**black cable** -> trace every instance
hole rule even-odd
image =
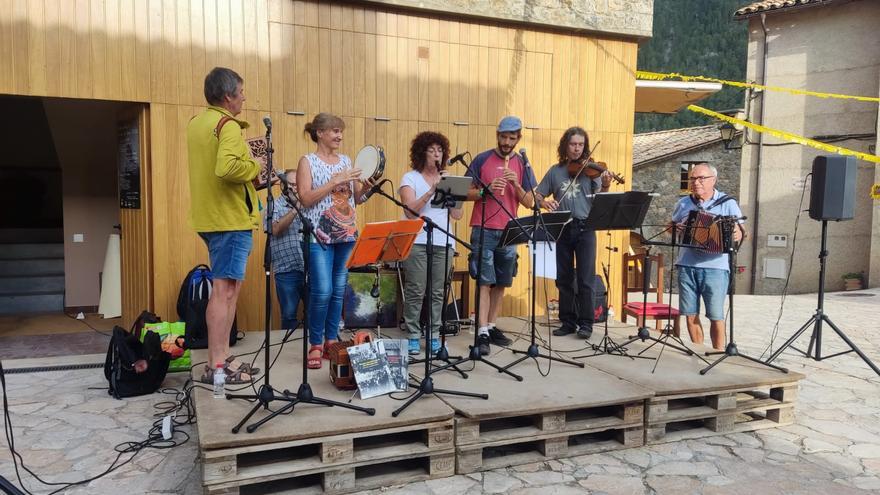
[[[76,316],[69,314],[65,312],[64,315],[86,326],[95,332],[101,335],[112,338],[112,335],[103,331],[99,330],[87,322],[85,318],[81,319],[76,318]]]
[[[162,427],[165,416],[171,416],[172,425],[176,427],[195,424],[195,411],[191,395],[192,389],[196,387],[190,378],[186,381],[181,390],[170,388],[159,389],[158,393],[174,395],[174,401],[161,401],[153,406],[159,411],[153,415],[159,419],[153,422],[146,439],[138,442],[124,442],[115,446],[116,456],[109,466],[101,473],[86,479],[73,482],[47,482],[27,467],[22,456],[15,448],[14,435],[9,408],[4,368],[0,360],[0,389],[2,387],[4,428],[7,442],[13,461],[15,473],[22,490],[29,495],[33,495],[25,486],[21,477],[19,466],[41,484],[58,488],[48,495],[54,495],[75,486],[86,484],[105,476],[129,463],[145,448],[167,449],[182,445],[190,440],[190,435],[184,431],[172,428],[172,436],[168,441],[163,438]],[[131,454],[128,458],[120,462],[124,454]],[[182,438],[174,439],[179,434]],[[183,418],[178,421],[177,416]]]
[[[792,239],[792,249],[789,257],[788,270],[782,291],[779,309],[776,321],[771,332],[770,342],[758,358],[763,358],[766,353],[772,352],[773,346],[778,335],[779,327],[784,310],[784,306],[788,292],[789,284],[793,270],[793,261],[796,249],[796,245],[799,222],[800,217],[804,210],[802,209],[807,185],[807,177],[811,179],[812,173],[809,173],[805,178],[798,209],[794,224]],[[756,253],[752,253],[754,258]]]

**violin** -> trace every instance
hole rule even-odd
[[[609,170],[608,170],[606,162],[591,162],[588,157],[582,160],[569,162],[567,169],[570,177],[574,179],[582,173],[590,179],[594,179],[601,176],[605,172],[609,172],[613,181],[619,184],[624,184],[625,181],[623,177]]]

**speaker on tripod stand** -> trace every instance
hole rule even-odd
[[[819,361],[855,351],[879,376],[880,370],[834,323],[824,312],[824,303],[827,250],[827,227],[828,221],[850,220],[854,218],[855,201],[855,189],[857,170],[855,158],[836,155],[816,157],[813,162],[809,214],[810,218],[821,221],[821,245],[819,255],[820,264],[818,302],[817,309],[810,319],[803,325],[775,352],[764,363],[769,363],[776,359],[784,350],[790,347],[806,357]],[[848,345],[849,349],[826,356],[822,356],[822,334],[823,324],[827,324]],[[808,328],[813,328],[807,351],[802,351],[792,345]]]

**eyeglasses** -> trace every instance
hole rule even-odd
[[[716,177],[714,176],[699,176],[695,177],[692,177],[688,179],[691,182],[703,182],[707,180]]]

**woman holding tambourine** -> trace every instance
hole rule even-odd
[[[420,133],[413,139],[410,149],[411,170],[403,176],[399,190],[401,201],[421,216],[429,216],[437,225],[446,228],[447,222],[447,209],[432,206],[431,201],[441,177],[446,174],[445,165],[449,157],[449,141],[443,134],[429,131]],[[431,352],[438,352],[440,344],[439,337],[444,301],[444,287],[450,271],[455,244],[446,234],[435,229],[432,236],[433,252],[430,309],[432,313]],[[427,254],[427,232],[421,231],[409,255],[403,263],[406,280],[404,288],[404,300],[422,302],[427,288],[427,268],[429,260]],[[409,354],[420,353],[420,316],[422,304],[405,304],[404,320],[409,340]],[[462,209],[453,207],[448,213],[455,220],[462,218]],[[406,218],[417,218],[410,213],[405,211]]]
[[[346,264],[358,236],[356,221],[355,205],[367,200],[364,194],[373,183],[373,179],[362,180],[360,169],[353,167],[350,157],[338,152],[342,142],[345,122],[337,116],[320,112],[312,121],[306,124],[304,130],[316,145],[315,151],[300,158],[297,173],[297,183],[300,200],[304,208],[303,213],[312,221],[315,236],[326,246],[319,246],[314,239],[308,240],[303,249],[309,249],[310,260],[309,333],[310,348],[306,365],[312,369],[321,369],[322,357],[327,358],[326,349],[337,341],[345,288],[349,279]]]

